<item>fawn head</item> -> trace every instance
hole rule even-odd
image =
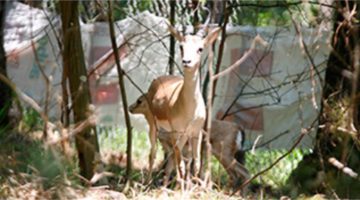
[[[142,95],[138,98],[136,102],[130,105],[129,108],[130,113],[135,114],[142,114],[146,113],[149,109],[148,106],[148,104],[145,93],[144,95]]]

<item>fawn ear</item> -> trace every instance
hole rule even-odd
[[[218,28],[213,29],[206,37],[204,40],[204,46],[207,46],[212,44],[217,38],[221,30],[221,27],[216,27]]]
[[[184,37],[171,25],[167,20],[166,22],[168,26],[168,30],[170,31],[171,35],[175,37],[176,39],[177,40],[181,42],[182,41],[184,41]]]

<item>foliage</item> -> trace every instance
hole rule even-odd
[[[114,6],[114,10],[113,12],[114,16],[114,20],[120,20],[137,13],[145,11],[150,9],[152,2],[151,0],[131,1],[123,0],[119,0],[121,1],[115,1]]]
[[[243,25],[266,26],[273,25],[283,26],[291,24],[290,17],[287,11],[287,7],[277,7],[267,8],[266,5],[273,5],[275,1],[258,1],[252,0],[254,1],[240,1],[238,7],[232,8],[233,15],[231,16],[232,22],[238,24]],[[244,4],[244,6],[240,5]]]
[[[342,197],[351,198],[359,198],[360,184],[358,178],[349,177],[349,175],[338,169],[328,161],[331,157],[340,160],[345,159],[341,162],[358,174],[360,173],[359,167],[360,163],[359,155],[360,153],[359,146],[359,142],[347,132],[341,131],[342,127],[346,127],[350,102],[347,97],[340,101],[333,101],[334,99],[330,98],[323,104],[324,116],[327,120],[327,128],[323,129],[324,133],[319,135],[318,144],[312,153],[306,155],[299,164],[298,168],[292,172],[290,177],[287,182],[288,186],[283,189],[293,197],[306,193],[308,195],[321,192],[332,198]]]
[[[292,170],[296,168],[298,164],[302,159],[305,154],[309,153],[309,150],[295,149],[289,156],[282,160],[274,167],[270,170],[262,175],[256,180],[255,179],[255,183],[263,184],[272,186],[274,188],[279,189],[285,186],[288,178]],[[255,174],[266,167],[272,164],[275,160],[286,152],[286,150],[258,150],[253,154],[248,152],[246,156],[246,166],[251,173],[251,174]]]
[[[126,130],[117,127],[113,128],[112,127],[108,128],[98,128],[98,132],[99,134],[98,138],[100,146],[101,152],[107,151],[111,151],[126,152]],[[136,160],[146,163],[148,162],[148,156],[146,152],[150,152],[150,145],[147,132],[139,132],[133,131],[133,154]],[[157,155],[157,159],[163,158],[160,151]],[[157,145],[160,146],[160,144]]]
[[[0,165],[0,171],[3,177],[10,175],[7,169],[12,169],[17,174],[21,172],[27,173],[34,177],[41,177],[41,184],[44,189],[55,187],[59,184],[64,184],[65,179],[72,182],[72,185],[76,186],[73,175],[77,173],[77,169],[75,164],[63,158],[63,155],[55,148],[45,148],[40,141],[34,141],[27,137],[20,136],[17,134],[7,138],[5,134],[1,138],[1,144],[0,155],[13,155],[16,157],[10,157],[11,161],[7,160],[0,163],[9,163],[6,165]],[[134,132],[133,137],[133,153],[134,157],[133,162],[136,167],[132,175],[132,180],[139,186],[134,186],[133,190],[138,191],[136,195],[129,193],[130,197],[152,196],[157,196],[159,191],[155,189],[151,192],[144,192],[144,186],[142,186],[147,174],[142,170],[147,168],[148,158],[148,154],[150,147],[147,133],[143,132]],[[303,155],[304,151],[300,150],[296,150],[287,158],[281,162],[270,171],[259,178],[253,183],[269,184],[275,189],[280,188],[286,184],[287,177]],[[126,130],[118,128],[106,128],[102,127],[97,130],[102,155],[109,151],[116,152],[126,152]],[[250,170],[251,174],[255,174],[262,169],[267,166],[280,155],[284,153],[283,151],[271,150],[273,151],[258,150],[255,154],[247,153],[246,167]],[[225,197],[220,191],[224,190],[228,185],[228,177],[225,171],[219,162],[213,156],[212,175],[216,188],[212,191],[207,191],[212,198],[221,198]],[[106,170],[115,173],[115,176],[120,178],[125,174],[124,166],[115,168],[106,166]],[[118,179],[110,179],[109,184],[121,191],[125,186],[116,181]],[[27,112],[28,116],[23,117],[31,122],[36,121],[34,118],[38,119],[37,115],[31,112]],[[163,157],[163,152],[158,143],[157,162],[159,164]],[[174,193],[167,193],[169,198],[174,198],[180,194]],[[199,196],[203,196],[203,192],[195,192],[191,195]],[[1,180],[3,182],[8,182],[6,178]],[[15,165],[11,164],[18,163]]]
[[[291,24],[291,19],[288,11],[288,7],[284,6],[288,1],[283,0],[281,1],[269,1],[245,0],[247,1],[230,0],[228,6],[231,11],[231,22],[234,24],[243,25],[266,26],[272,25],[287,26]],[[115,1],[113,7],[113,16],[115,21],[125,19],[126,17],[130,17],[144,11],[149,11],[154,14],[159,16],[170,17],[170,5],[169,1],[165,0],[152,1],[150,0],[135,1],[129,0],[121,0],[119,1]],[[87,22],[100,21],[106,21],[105,12],[108,7],[107,2],[101,2],[93,3],[90,1],[84,2],[79,7],[82,18]],[[177,23],[191,23],[195,18],[194,14],[189,6],[190,5],[183,0],[176,5],[176,12],[178,16],[176,17]],[[199,12],[200,18],[204,19],[208,12]],[[199,1],[199,3],[208,3],[212,1]],[[278,6],[271,6],[273,5],[280,5]],[[182,15],[182,17],[178,17]]]
[[[316,21],[319,14],[319,6],[311,3],[307,4],[302,4],[301,2],[293,0],[279,0],[275,1],[259,0],[250,0],[238,1],[234,0],[229,2],[232,9],[231,21],[235,24],[242,25],[265,26],[292,26],[292,18],[298,22],[307,26],[314,25],[317,23]]]
[[[274,1],[260,0],[229,0],[227,5],[231,13],[231,23],[241,25],[266,26],[292,26],[291,14],[295,20],[302,22],[302,24],[313,25],[317,23],[317,18],[319,14],[319,6],[316,4],[307,4],[297,3],[300,1],[290,0],[280,0]],[[155,1],[147,0],[138,1],[124,0],[114,2],[113,10],[114,20],[121,20],[127,17],[132,16],[144,11],[149,11],[155,15],[169,17],[170,5],[168,1],[164,0]],[[176,17],[178,21],[177,23],[184,23],[183,19],[187,23],[191,22],[195,19],[188,5],[181,0],[176,7],[178,15],[184,15],[187,19]],[[205,12],[200,12],[200,18],[202,19],[208,14]],[[212,1],[198,1],[201,3],[208,3]],[[106,6],[103,1],[103,11]]]
[[[0,177],[4,177],[0,181],[1,182],[5,181],[13,175],[18,175],[22,173],[26,174],[29,176],[35,176],[39,177],[44,188],[48,188],[52,187],[61,179],[72,174],[77,170],[74,164],[65,159],[64,155],[54,147],[44,147],[42,142],[23,134],[14,132],[4,132],[0,134]]]
[[[4,115],[7,115],[8,109],[5,107],[1,108],[0,109],[0,121],[1,121],[5,118],[7,117]],[[0,126],[0,133],[5,132],[8,128],[8,126]]]
[[[23,114],[23,118],[21,122],[21,124],[25,130],[32,130],[32,131],[41,129],[41,128],[43,125],[43,121],[41,118],[39,113],[35,110],[31,108],[28,107],[24,109]]]
[[[322,149],[317,152],[297,149],[270,170],[259,177],[252,184],[270,185],[272,188],[281,190],[295,198],[302,194],[308,195],[321,192],[335,198],[331,193],[335,193],[344,196],[349,195],[353,197],[359,197],[357,192],[360,188],[358,179],[353,179],[326,162],[327,157],[319,159],[319,155],[331,155],[337,158],[344,157],[344,148],[349,147],[350,153],[342,160],[359,174],[359,148],[358,139],[351,140],[349,134],[337,129],[345,126],[347,114],[346,110],[352,106],[347,103],[335,101],[324,106],[324,115],[328,115],[325,122],[331,125],[324,136],[317,138]],[[31,109],[26,109],[19,130],[28,134],[20,133],[0,127],[0,198],[7,198],[6,183],[11,187],[27,185],[35,180],[41,189],[49,190],[60,185],[73,185],[79,187],[73,177],[78,172],[74,160],[67,160],[57,147],[45,147],[43,142],[33,137],[43,127],[43,122],[37,112]],[[233,0],[229,3],[232,13],[229,23],[241,25],[266,26],[292,26],[294,21],[299,22],[300,25],[313,26],[317,24],[320,16],[319,7],[314,0],[304,4],[308,1],[284,0],[271,1],[261,0]],[[148,163],[148,153],[150,148],[147,133],[133,133],[133,161],[137,167],[132,176],[135,183],[129,192],[131,197],[147,198],[149,194],[158,199],[164,192],[160,190],[146,191],[144,184],[144,180],[147,175],[144,171]],[[160,0],[155,1],[147,0],[138,1],[128,0],[114,1],[114,20],[120,20],[146,10],[160,16],[169,17],[168,1]],[[228,182],[228,177],[220,164],[216,159],[212,157],[213,179],[216,189],[200,193],[186,194],[179,195],[175,192],[168,192],[163,197],[181,198],[222,199],[229,197],[220,192]],[[107,151],[118,152],[126,152],[126,135],[124,130],[117,128],[100,128],[98,138],[103,156]],[[251,174],[255,174],[272,163],[276,158],[285,153],[285,150],[258,150],[253,154],[249,152],[246,156],[246,167],[250,170]],[[90,19],[106,21],[106,3],[98,0]],[[193,21],[194,17],[190,9],[185,7],[185,0],[177,6],[178,24],[180,15],[186,15],[186,23]],[[114,172],[116,177],[122,177],[124,173],[121,167],[116,169],[106,166],[106,170]],[[163,157],[163,153],[159,147],[156,163],[160,163]],[[80,8],[83,15],[88,11],[86,5],[86,0]],[[119,182],[110,182],[109,186],[118,189]],[[0,108],[0,118],[4,112],[4,108]],[[57,6],[58,1],[48,1]],[[104,17],[95,18],[103,13]],[[211,2],[205,0],[199,2]],[[205,11],[199,15],[205,15]],[[298,170],[292,170],[298,166]]]

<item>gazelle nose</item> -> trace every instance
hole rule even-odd
[[[186,64],[184,65],[189,64],[191,63],[191,60],[183,60],[183,64]]]

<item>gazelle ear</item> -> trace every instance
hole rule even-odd
[[[168,26],[168,30],[170,31],[171,35],[175,37],[178,41],[184,41],[184,37],[171,25],[167,20],[166,23]]]
[[[206,37],[204,40],[204,45],[205,47],[212,44],[217,38],[221,30],[222,30],[221,27],[216,27],[218,28],[213,29]]]

